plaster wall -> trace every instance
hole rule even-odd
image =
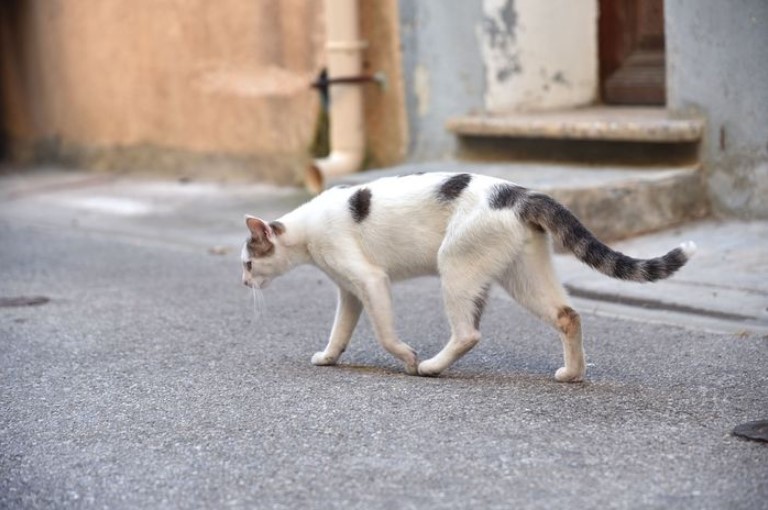
[[[477,1],[455,0],[400,0],[400,24],[410,140],[411,159],[422,160],[447,157],[453,153],[456,145],[455,137],[444,129],[448,118],[472,113],[545,110],[578,106],[594,102],[597,92],[597,0],[489,0]]]
[[[364,72],[369,74],[380,73],[386,78],[383,84],[368,84],[364,86],[364,99],[367,154],[365,163],[367,167],[380,167],[392,165],[402,162],[407,156],[409,132],[406,113],[403,70],[397,0],[377,0],[373,2],[361,0],[361,33],[368,44],[363,56]]]
[[[445,130],[445,123],[449,117],[483,109],[484,81],[485,74],[476,35],[476,28],[482,21],[482,6],[480,2],[461,0],[400,0],[400,29],[403,60],[406,104],[410,136],[409,154],[412,160],[424,160],[446,157],[454,151],[456,140]]]
[[[511,111],[536,111],[575,107],[595,102],[598,87],[597,40],[597,0],[483,0],[483,19],[477,30],[486,77],[485,106],[488,111],[497,113]]]
[[[106,169],[145,166],[153,171],[196,167],[216,177],[214,166],[277,182],[291,182],[304,168],[318,113],[318,97],[308,86],[322,65],[324,36],[321,2],[230,0],[212,2],[205,0],[138,0],[127,2],[96,0],[12,0],[0,7],[3,131],[16,155],[41,158]]]
[[[720,215],[748,218],[768,218],[768,98],[768,3],[764,0],[665,0],[667,54],[668,106],[674,112],[694,111],[704,115],[708,123],[702,151],[702,161],[707,177],[713,208]]]

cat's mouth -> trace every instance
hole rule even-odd
[[[248,279],[244,278],[243,283],[246,287],[258,289],[263,289],[269,286],[271,282],[270,278],[252,278]]]
[[[271,280],[267,278],[254,278],[252,281],[253,286],[258,289],[263,289],[267,288],[270,284]]]

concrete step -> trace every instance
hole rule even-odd
[[[606,241],[621,239],[668,228],[707,215],[708,209],[704,185],[697,167],[655,169],[603,168],[569,165],[535,164],[494,164],[451,161],[403,165],[383,170],[363,172],[335,179],[329,185],[362,183],[381,177],[423,172],[467,172],[494,176],[510,180],[528,188],[546,192],[565,204],[600,238]]]
[[[703,120],[696,118],[676,118],[663,108],[641,107],[607,107],[602,106],[559,111],[499,115],[485,114],[469,115],[449,119],[447,129],[457,135],[460,141],[459,156],[467,159],[482,160],[530,160],[644,164],[685,165],[696,163],[698,147],[704,128]]]

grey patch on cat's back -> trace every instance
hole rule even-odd
[[[369,215],[370,211],[371,198],[372,194],[370,189],[366,188],[360,188],[350,197],[348,202],[350,211],[355,222],[360,224]]]
[[[527,190],[520,186],[509,184],[498,184],[493,187],[489,199],[489,206],[493,209],[513,208],[520,200],[525,197]]]
[[[455,175],[449,178],[440,185],[437,191],[437,197],[440,202],[449,202],[457,198],[469,184],[471,182],[472,176],[469,174],[464,173]]]

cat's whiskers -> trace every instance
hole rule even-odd
[[[263,315],[265,308],[265,302],[263,292],[254,285],[251,287],[252,293],[254,320],[258,321]]]

